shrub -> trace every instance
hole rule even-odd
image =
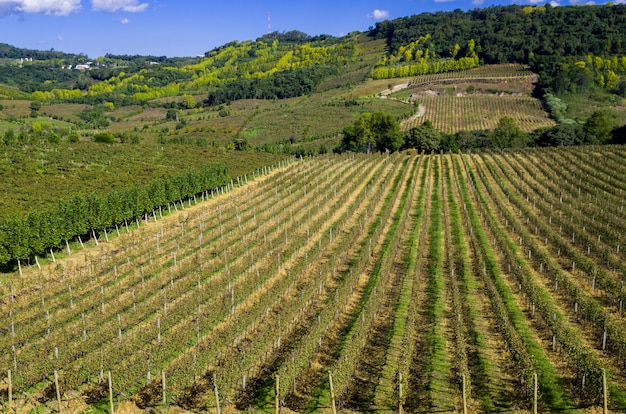
[[[104,143],[111,144],[115,143],[115,139],[112,133],[108,132],[102,132],[95,134],[92,138],[94,142],[99,142]]]

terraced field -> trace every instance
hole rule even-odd
[[[236,180],[239,185],[168,207],[174,214],[113,229],[109,238],[48,266],[26,269],[23,276],[4,275],[0,290],[1,404],[24,410],[35,408],[41,412],[109,410],[133,404],[145,409],[177,406],[195,412],[230,410],[272,410],[277,406],[299,412],[344,411],[471,412],[518,411],[582,411],[602,405],[605,380],[609,410],[626,411],[626,323],[624,314],[626,262],[622,244],[626,225],[624,203],[626,150],[620,146],[433,155],[338,155],[292,160]]]

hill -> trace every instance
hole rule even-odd
[[[369,33],[353,33],[341,38],[308,35],[301,32],[271,33],[253,41],[231,42],[193,58],[106,55],[88,62],[85,56],[22,50],[3,45],[4,60],[0,64],[0,145],[3,151],[0,167],[3,179],[0,189],[6,196],[0,206],[0,263],[16,266],[16,259],[6,235],[20,222],[27,234],[46,234],[39,226],[59,211],[59,202],[96,193],[108,201],[111,189],[126,194],[142,193],[172,176],[183,176],[219,163],[230,177],[242,176],[288,157],[349,150],[380,151],[414,148],[420,151],[449,151],[516,146],[590,144],[623,142],[619,127],[625,123],[623,38],[624,5],[576,7],[497,7],[472,11],[425,14],[378,23]],[[83,238],[121,224],[118,218],[135,219],[165,204],[133,199],[123,216],[83,229]],[[20,254],[23,261],[65,244],[61,237],[51,242],[33,244]],[[557,33],[564,33],[554,45],[552,52],[546,48]],[[186,187],[171,194],[189,194]],[[582,44],[575,42],[576,35],[587,40]],[[515,52],[524,43],[523,54]],[[542,35],[533,40],[538,29]]]
[[[626,410],[626,366],[624,214],[625,159],[625,135],[626,6],[529,7],[512,6],[412,16],[379,23],[370,31],[337,38],[297,32],[271,33],[253,41],[231,42],[194,58],[107,55],[90,61],[84,56],[0,47],[0,227],[0,369],[0,410],[22,412],[232,412],[271,411],[316,412],[334,406],[352,412],[394,411],[469,412],[590,412]]]

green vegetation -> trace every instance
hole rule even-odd
[[[607,144],[626,144],[626,5],[579,7],[511,6],[417,15],[378,23],[369,33],[352,33],[342,38],[291,31],[223,45],[198,58],[106,55],[95,59],[53,51],[27,51],[0,44],[0,263],[3,273],[0,285],[0,372],[14,371],[14,395],[20,411],[54,410],[53,372],[59,373],[62,399],[86,396],[86,409],[105,409],[104,372],[112,371],[115,397],[154,411],[161,405],[161,382],[147,380],[167,373],[166,404],[198,412],[213,410],[214,386],[231,410],[268,409],[276,395],[273,382],[279,376],[278,402],[294,411],[315,411],[330,404],[329,378],[342,408],[363,411],[461,411],[463,375],[470,412],[530,410],[535,372],[539,378],[539,408],[547,412],[600,405],[603,368],[607,371],[611,411],[626,411],[624,252],[625,149]]]
[[[560,124],[550,127],[537,129],[530,133],[523,132],[512,117],[503,116],[492,130],[468,131],[461,131],[454,134],[445,134],[436,130],[428,119],[423,124],[409,128],[405,132],[400,132],[400,124],[390,114],[380,113],[364,113],[357,118],[352,125],[344,128],[340,151],[372,152],[396,151],[402,149],[414,149],[429,153],[435,151],[465,151],[469,149],[483,149],[492,148],[499,149],[532,146],[557,146],[620,143],[625,142],[620,129],[614,128],[611,119],[602,112],[597,111],[591,114],[584,124]]]
[[[447,59],[439,59],[435,52],[429,50],[428,43],[432,36],[428,34],[421,37],[405,46],[400,46],[396,53],[392,53],[383,59],[374,70],[372,74],[373,79],[384,79],[442,73],[447,72],[471,69],[478,66],[479,59],[475,51],[475,42],[472,40],[468,41],[466,46],[463,51],[463,57],[459,52],[462,48],[456,43],[453,49],[451,58]]]
[[[71,258],[60,252],[2,277],[0,311],[7,315],[0,341],[0,368],[12,371],[13,403],[18,410],[48,410],[55,405],[55,370],[63,404],[85,401],[84,410],[107,406],[107,372],[111,372],[114,400],[149,411],[163,408],[210,411],[218,388],[221,406],[230,411],[269,410],[276,395],[280,405],[293,411],[315,411],[330,405],[329,379],[333,379],[335,402],[350,410],[462,411],[461,372],[466,378],[466,405],[474,412],[532,410],[535,372],[538,379],[538,407],[543,411],[598,409],[602,404],[602,369],[606,369],[610,411],[626,410],[623,362],[626,334],[619,308],[624,251],[617,248],[626,225],[618,198],[626,187],[622,179],[626,150],[618,146],[524,149],[466,154],[336,154],[291,161],[258,172],[237,189],[170,204],[171,214],[154,213],[99,234],[80,251],[73,243]],[[87,228],[131,209],[120,191],[118,202],[92,195],[83,200],[90,212],[84,223],[79,200],[65,204],[76,213],[74,222]],[[135,194],[133,201],[168,195],[157,186]],[[194,176],[179,176],[177,188],[192,183]],[[30,241],[36,241],[25,226],[14,226]],[[164,181],[162,189],[176,189]]]
[[[96,192],[127,191],[158,180],[207,168],[214,162],[225,163],[233,176],[247,174],[284,154],[300,156],[339,151],[397,151],[410,148],[425,152],[532,146],[622,143],[624,57],[619,45],[623,5],[580,8],[520,7],[495,7],[477,11],[421,15],[379,23],[368,35],[353,33],[343,38],[312,36],[296,31],[268,34],[254,41],[231,42],[208,52],[201,58],[169,59],[164,57],[108,55],[89,61],[86,56],[49,52],[26,51],[5,45],[0,48],[0,128],[4,201],[0,215],[3,221],[20,222],[27,214],[48,214],[61,200]],[[549,39],[567,21],[566,39],[575,32],[593,37],[593,30],[610,27],[609,46],[599,50],[596,40],[580,44],[574,42],[556,58],[548,50]],[[545,105],[558,124],[548,119],[535,95],[545,92]],[[384,79],[398,76],[412,79],[399,89]],[[541,36],[531,42],[528,24],[541,28]],[[592,96],[596,105],[582,109],[582,96]],[[510,62],[499,66],[469,67],[492,62]],[[67,69],[78,64],[89,64],[89,70]],[[499,27],[508,29],[494,37],[487,34]],[[539,91],[531,89],[538,79]],[[34,59],[21,59],[26,53]]]

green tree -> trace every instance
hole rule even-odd
[[[400,130],[399,124],[392,114],[381,112],[376,112],[372,114],[370,124],[370,129],[375,142],[376,142],[376,149],[381,152],[388,151],[394,152],[399,150],[404,144],[404,137]]]
[[[603,143],[607,141],[610,137],[611,132],[613,128],[611,119],[602,111],[594,111],[586,121],[584,127],[585,132],[591,136],[588,140],[591,142]],[[592,138],[595,137],[595,140]]]
[[[238,138],[233,139],[234,149],[238,151],[242,151],[246,150],[250,148],[250,145],[247,139],[245,138],[238,137]]]
[[[195,98],[192,96],[187,94],[183,94],[182,99],[181,105],[183,108],[190,109],[195,108],[197,104]]]
[[[413,148],[428,153],[439,150],[441,146],[442,137],[440,132],[435,129],[430,121],[426,121],[421,125],[410,129],[406,134],[405,139],[404,148]]]
[[[80,141],[80,138],[77,132],[73,131],[67,137],[67,141],[71,143],[75,143]]]
[[[173,109],[171,108],[167,110],[165,119],[169,121],[177,121],[178,119],[179,112],[177,109]]]
[[[388,150],[392,152],[400,149],[404,143],[404,136],[400,131],[399,124],[392,114],[381,112],[370,113],[366,112],[360,115],[352,125],[345,127],[343,131],[342,146],[343,150],[354,151],[369,152],[375,150],[383,152]]]
[[[492,134],[492,138],[494,146],[499,148],[522,147],[527,146],[529,138],[527,134],[525,133],[518,127],[513,118],[505,116],[501,118],[498,124]]]
[[[32,101],[30,104],[30,107],[31,111],[35,111],[35,112],[40,110],[42,106],[41,102],[36,101]]]
[[[349,151],[368,152],[372,150],[374,145],[375,145],[369,125],[371,118],[371,113],[362,113],[355,121],[352,125],[348,125],[343,129],[342,148]]]

